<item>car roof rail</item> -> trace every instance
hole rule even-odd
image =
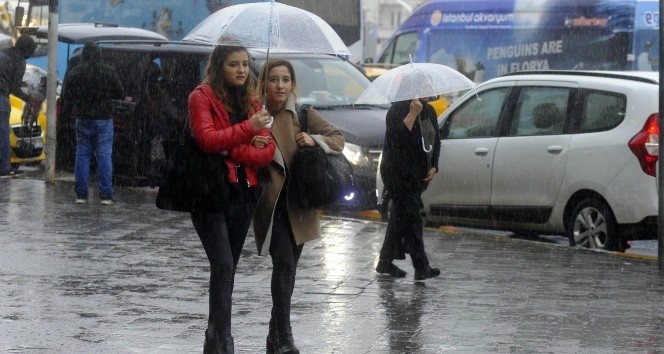
[[[659,80],[636,74],[638,72],[632,71],[624,71],[620,72],[616,71],[594,71],[572,70],[532,70],[530,71],[518,71],[505,74],[501,77],[513,76],[534,75],[557,75],[580,76],[586,76],[610,78],[623,79],[640,82],[656,84],[659,84]]]
[[[115,23],[99,22],[94,22],[94,27],[119,27],[119,25]]]

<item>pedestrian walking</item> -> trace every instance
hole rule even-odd
[[[421,194],[438,171],[437,165],[440,149],[439,131],[435,112],[432,106],[428,104],[429,98],[412,99],[393,103],[386,116],[386,131],[380,171],[384,186],[392,201],[385,238],[381,249],[376,271],[382,274],[386,273],[396,277],[405,277],[407,273],[392,263],[394,259],[405,259],[405,253],[409,253],[415,271],[414,280],[423,280],[440,275],[440,269],[430,267],[423,241],[423,222],[419,212],[422,207]]]
[[[228,204],[223,211],[211,210],[197,210],[191,213],[191,220],[202,243],[210,265],[209,302],[208,326],[205,332],[204,353],[234,353],[234,344],[231,329],[232,294],[236,267],[245,241],[258,195],[258,167],[269,164],[273,159],[275,148],[268,129],[270,118],[256,97],[249,65],[249,55],[246,47],[216,46],[208,62],[203,82],[190,94],[188,103],[189,115],[188,125],[192,136],[202,150],[210,154],[218,153],[227,155],[226,164],[229,170],[227,181],[230,185]]]
[[[273,162],[264,170],[267,181],[262,191],[254,214],[253,225],[258,251],[261,255],[270,254],[273,266],[271,282],[272,311],[266,343],[267,353],[299,353],[293,338],[290,322],[290,310],[297,265],[305,242],[320,237],[320,227],[317,209],[302,209],[295,200],[294,184],[290,179],[290,170],[292,159],[299,147],[320,145],[326,152],[341,152],[344,146],[344,138],[338,129],[323,118],[319,112],[312,108],[308,110],[307,118],[310,135],[301,131],[296,104],[296,96],[297,82],[292,64],[288,60],[274,58],[267,61],[261,69],[258,88],[260,93],[264,93],[268,110],[274,119],[271,129],[277,148]]]
[[[36,48],[34,40],[29,36],[20,36],[13,47],[5,48],[0,51],[0,178],[14,177],[22,174],[22,171],[12,169],[10,160],[11,150],[9,139],[9,121],[11,108],[8,95],[12,94],[25,102],[29,102],[29,96],[21,89],[23,77],[26,69],[26,64],[25,60],[33,54]]]
[[[120,100],[124,98],[121,80],[114,68],[102,62],[100,48],[93,42],[88,42],[84,45],[81,55],[81,62],[71,70],[65,78],[61,97],[62,107],[62,115],[66,117],[75,116],[76,145],[75,168],[74,166],[76,203],[84,204],[88,200],[90,172],[90,161],[96,156],[97,180],[101,204],[108,205],[113,204],[112,169],[112,155],[114,134],[113,119],[113,100]]]

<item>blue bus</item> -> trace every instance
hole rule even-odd
[[[423,4],[413,11],[391,38],[376,62],[385,66],[400,65],[408,62],[411,54],[414,62],[429,62],[447,65],[463,73],[472,80],[478,82],[515,71],[568,69],[589,70],[632,70],[659,71],[659,4],[657,0],[432,0]]]

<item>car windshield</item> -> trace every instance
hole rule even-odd
[[[311,104],[318,108],[352,105],[370,83],[369,79],[359,70],[347,61],[334,57],[327,58],[288,58],[295,68],[297,84],[297,95],[301,104]],[[262,66],[265,60],[257,60],[258,67]]]

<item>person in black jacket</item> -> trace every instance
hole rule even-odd
[[[405,253],[409,253],[415,270],[415,280],[423,280],[440,275],[440,270],[430,266],[425,252],[423,238],[423,223],[419,213],[422,206],[421,194],[438,171],[437,163],[440,151],[440,137],[435,110],[428,104],[429,98],[412,99],[393,103],[386,116],[386,126],[385,141],[380,169],[385,188],[392,201],[388,224],[376,271],[389,274],[395,277],[405,277],[406,273],[391,262],[395,259],[405,259]]]
[[[113,112],[112,100],[123,100],[123,87],[117,72],[112,67],[101,62],[101,50],[94,42],[86,42],[81,54],[81,62],[69,72],[63,83],[63,91],[61,99],[63,105],[62,112],[63,117],[67,117],[72,114],[76,114],[76,153],[74,173],[75,177],[76,203],[86,203],[88,198],[88,187],[90,162],[93,152],[96,156],[99,193],[102,204],[113,204],[112,173],[112,150],[114,133],[112,116]]]
[[[8,95],[12,94],[22,100],[27,102],[29,99],[28,94],[21,90],[22,82],[26,67],[25,59],[29,58],[34,52],[36,48],[36,44],[32,38],[28,36],[20,36],[13,47],[0,50],[0,178],[12,177],[23,173],[17,170],[13,170],[11,166],[10,159],[11,151],[9,139],[9,121],[11,108]]]

